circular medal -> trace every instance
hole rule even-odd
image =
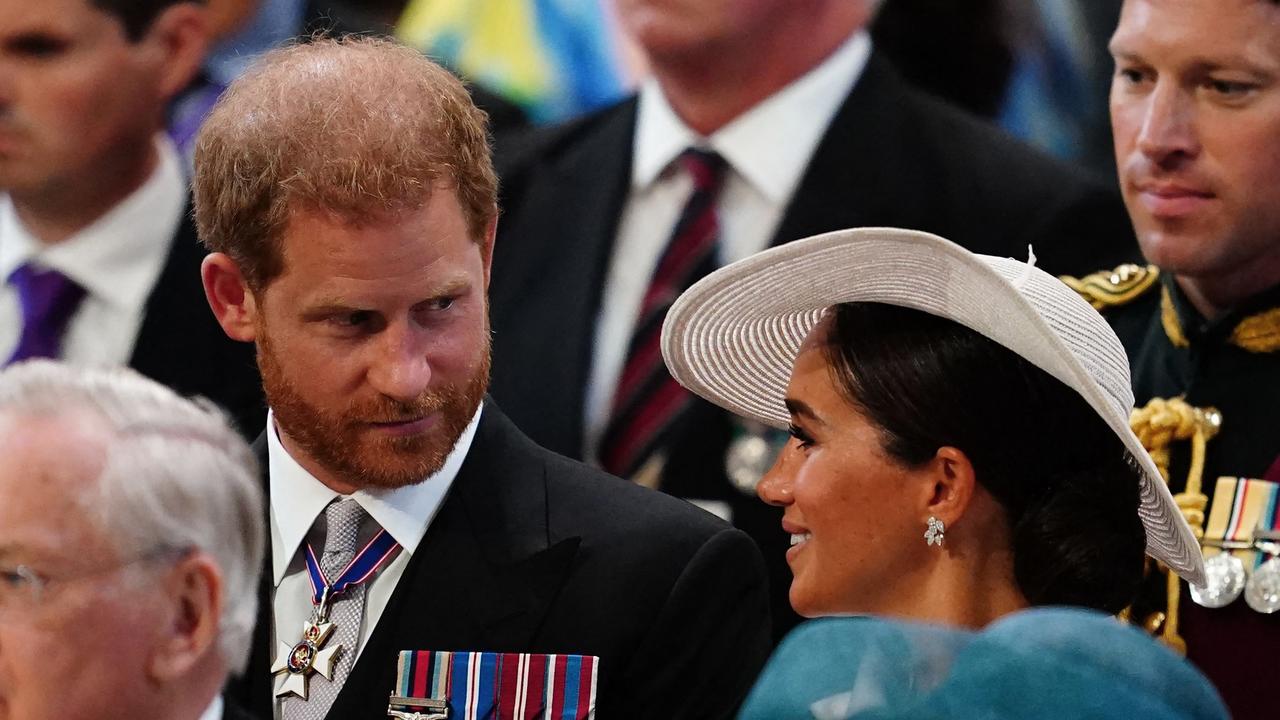
[[[287,663],[288,671],[294,674],[306,674],[311,671],[317,652],[317,646],[309,640],[304,639],[293,647],[288,657]]]
[[[1272,558],[1257,568],[1249,579],[1245,591],[1245,599],[1249,606],[1259,613],[1270,614],[1280,610],[1280,558]]]
[[[1190,593],[1193,601],[1202,606],[1209,608],[1223,608],[1239,597],[1245,586],[1246,574],[1243,562],[1232,554],[1224,552],[1204,560],[1204,568],[1206,580],[1206,586],[1202,588],[1190,584]]]

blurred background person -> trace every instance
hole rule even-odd
[[[166,106],[193,79],[209,41],[206,9],[196,2],[135,2],[100,0],[0,0],[0,362],[7,363],[33,357],[57,357],[84,364],[128,365],[184,394],[202,394],[230,409],[246,434],[261,429],[263,405],[252,350],[227,339],[206,309],[199,276],[202,253],[189,214],[188,195],[181,162],[172,140],[163,133]]]
[[[657,333],[667,306],[681,290],[712,268],[796,237],[856,225],[895,225],[937,231],[976,251],[1021,256],[1032,241],[1044,267],[1060,272],[1105,257],[1128,258],[1137,253],[1115,190],[1024,146],[994,128],[912,89],[876,50],[866,32],[878,4],[870,0],[671,2],[624,0],[617,7],[622,26],[644,49],[652,74],[635,97],[567,125],[499,141],[497,154],[503,197],[494,262],[494,395],[526,431],[548,447],[705,506],[754,536],[770,561],[778,632],[793,624],[784,593],[790,576],[780,558],[787,542],[777,525],[777,512],[756,502],[753,486],[770,463],[775,436],[688,396],[666,375],[657,352]]]
[[[1206,591],[1191,591],[1153,568],[1152,584],[1131,616],[1198,664],[1219,688],[1236,718],[1273,718],[1280,706],[1265,690],[1274,676],[1275,650],[1280,644],[1280,562],[1276,559],[1277,501],[1280,491],[1280,442],[1274,418],[1280,398],[1280,4],[1273,0],[1126,0],[1110,46],[1115,63],[1110,105],[1120,186],[1148,266],[1117,267],[1073,282],[1106,315],[1127,348],[1139,410],[1133,418],[1202,539],[1212,582]]]
[[[262,499],[250,450],[219,411],[204,402],[193,403],[127,369],[81,370],[39,359],[0,370],[0,581],[0,714],[7,720],[126,718],[133,720],[245,720],[248,716],[222,701],[221,690],[229,674],[243,671],[248,658],[257,602],[255,590],[264,541]]]

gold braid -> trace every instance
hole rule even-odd
[[[1222,416],[1215,408],[1196,408],[1179,397],[1170,399],[1154,398],[1145,407],[1136,409],[1131,413],[1130,424],[1136,435],[1151,455],[1167,484],[1169,473],[1169,446],[1175,441],[1191,440],[1191,462],[1184,491],[1173,496],[1197,540],[1203,539],[1205,515],[1208,499],[1202,491],[1202,477],[1207,442],[1220,431]],[[1178,625],[1181,585],[1177,575],[1162,567],[1167,577],[1167,607],[1165,613],[1155,612],[1145,620],[1144,626],[1152,635],[1161,630],[1161,641],[1185,656],[1187,643],[1178,633]]]

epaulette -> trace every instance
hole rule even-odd
[[[1160,270],[1154,265],[1123,264],[1112,270],[1099,271],[1080,278],[1069,276],[1060,276],[1060,280],[1078,293],[1096,309],[1101,310],[1126,304],[1143,295],[1157,285]]]

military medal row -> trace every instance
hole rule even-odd
[[[1206,587],[1191,586],[1191,597],[1196,603],[1209,608],[1220,608],[1231,604],[1243,594],[1248,605],[1257,612],[1269,614],[1280,610],[1280,514],[1276,511],[1280,500],[1280,484],[1264,480],[1224,477],[1218,480],[1202,543],[1205,556]]]

